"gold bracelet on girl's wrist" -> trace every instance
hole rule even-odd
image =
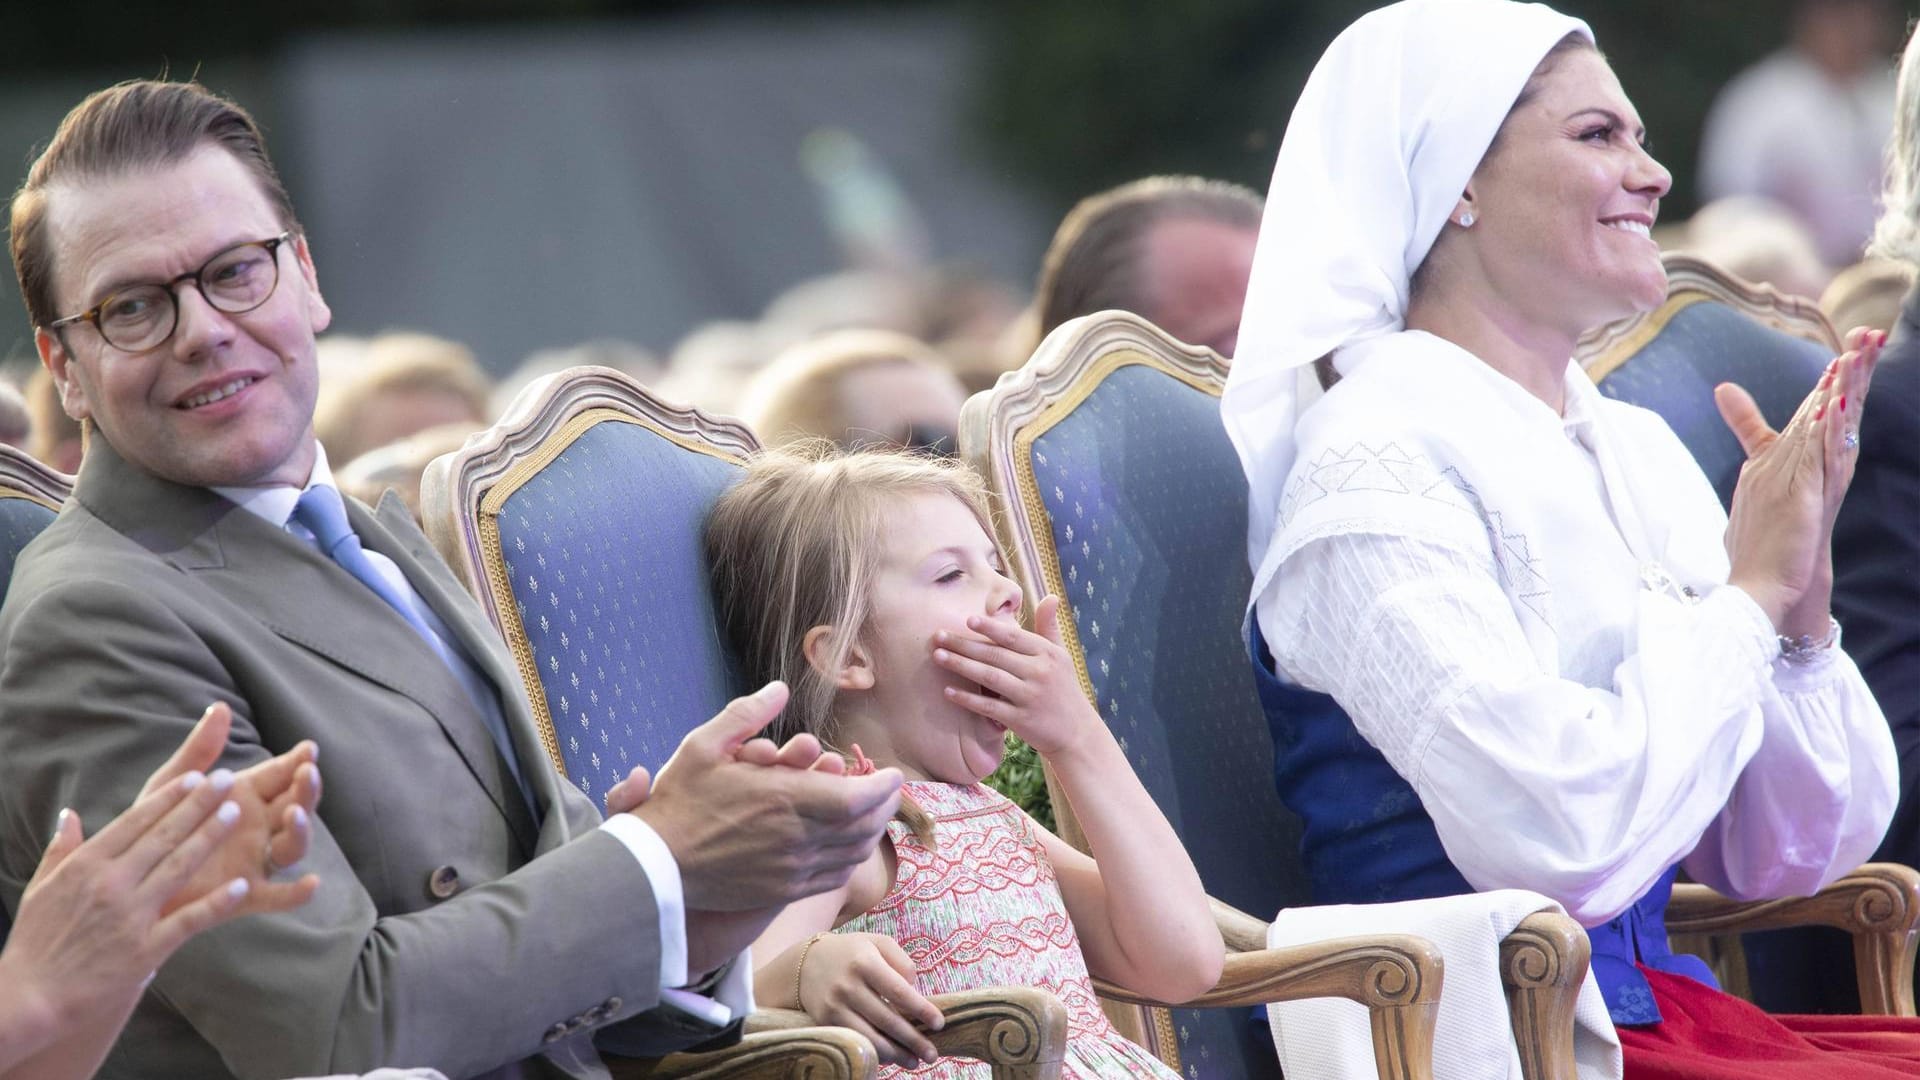
[[[822,931],[813,935],[802,944],[796,964],[795,977],[795,1007],[804,1013],[805,1007],[801,996],[802,976],[805,962],[809,953],[816,943],[832,931]]]

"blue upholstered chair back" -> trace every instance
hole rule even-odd
[[[530,694],[552,753],[572,781],[600,806],[607,790],[637,764],[658,770],[690,730],[714,715],[739,691],[737,669],[718,633],[700,537],[712,502],[740,473],[738,459],[701,449],[640,422],[609,415],[574,435],[557,435],[561,448],[506,495],[496,518],[501,562],[525,642],[511,642],[524,672],[530,664],[538,673],[539,692]]]
[[[4,599],[6,585],[10,580],[14,565],[22,549],[54,520],[57,511],[34,498],[9,490],[0,478],[0,600]]]
[[[1104,373],[1079,402],[1036,436],[1014,468],[1031,470],[1030,494],[1041,506],[1049,533],[1037,574],[1070,605],[1071,624],[1098,707],[1141,779],[1179,833],[1211,895],[1266,920],[1285,905],[1308,902],[1305,878],[1299,863],[1300,824],[1277,798],[1272,775],[1273,749],[1239,633],[1251,583],[1246,554],[1246,493],[1242,470],[1219,420],[1219,386],[1152,364],[1139,354]],[[1195,1080],[1279,1075],[1269,1032],[1248,1010],[1172,1010],[1183,1074]],[[1078,382],[1070,398],[1096,376]]]
[[[1772,427],[1783,428],[1835,354],[1837,342],[1817,312],[1775,298],[1784,310],[1762,309],[1760,300],[1741,300],[1747,291],[1723,274],[1696,260],[1669,259],[1669,271],[1676,287],[1667,304],[1635,324],[1638,331],[1622,337],[1616,347],[1586,364],[1604,395],[1657,412],[1677,434],[1704,471],[1724,505],[1728,505],[1745,453],[1720,417],[1712,389],[1721,382],[1736,382],[1751,393]],[[1779,324],[1794,325],[1794,334],[1778,328]]]

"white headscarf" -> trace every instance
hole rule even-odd
[[[1539,4],[1494,0],[1404,0],[1365,14],[1335,39],[1310,75],[1286,130],[1266,202],[1235,357],[1222,403],[1223,420],[1250,483],[1249,556],[1256,573],[1252,596],[1258,597],[1278,567],[1268,556],[1280,498],[1295,456],[1294,426],[1300,412],[1319,394],[1310,363],[1346,345],[1403,329],[1411,276],[1429,251],[1514,102],[1544,55],[1570,32],[1593,40],[1587,24]]]

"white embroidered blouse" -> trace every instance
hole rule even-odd
[[[1773,626],[1746,593],[1726,585],[1725,514],[1680,442],[1653,414],[1606,399],[1570,364],[1564,417],[1456,346],[1414,331],[1355,345],[1340,361],[1348,377],[1304,415],[1274,542],[1287,550],[1276,576],[1256,600],[1256,616],[1284,678],[1334,695],[1361,732],[1416,789],[1453,864],[1476,889],[1529,888],[1555,899],[1587,926],[1625,911],[1677,860],[1697,879],[1738,898],[1811,893],[1862,862],[1880,842],[1898,793],[1894,751],[1886,723],[1852,662],[1837,646],[1805,666],[1781,661]]]

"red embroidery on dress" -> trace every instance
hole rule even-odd
[[[1028,819],[1012,803],[986,787],[910,781],[905,793],[938,824],[938,847],[931,850],[902,822],[887,827],[898,859],[895,882],[880,904],[838,928],[842,931],[890,934],[916,963],[918,989],[931,994],[1000,985],[1037,986],[1059,996],[1069,1014],[1069,1048],[1062,1075],[1070,1080],[1113,1077],[1179,1079],[1147,1051],[1116,1033],[1100,1009],[1053,868]],[[881,1077],[912,1077],[916,1080],[989,1080],[985,1064],[944,1060],[916,1070],[881,1069]]]

